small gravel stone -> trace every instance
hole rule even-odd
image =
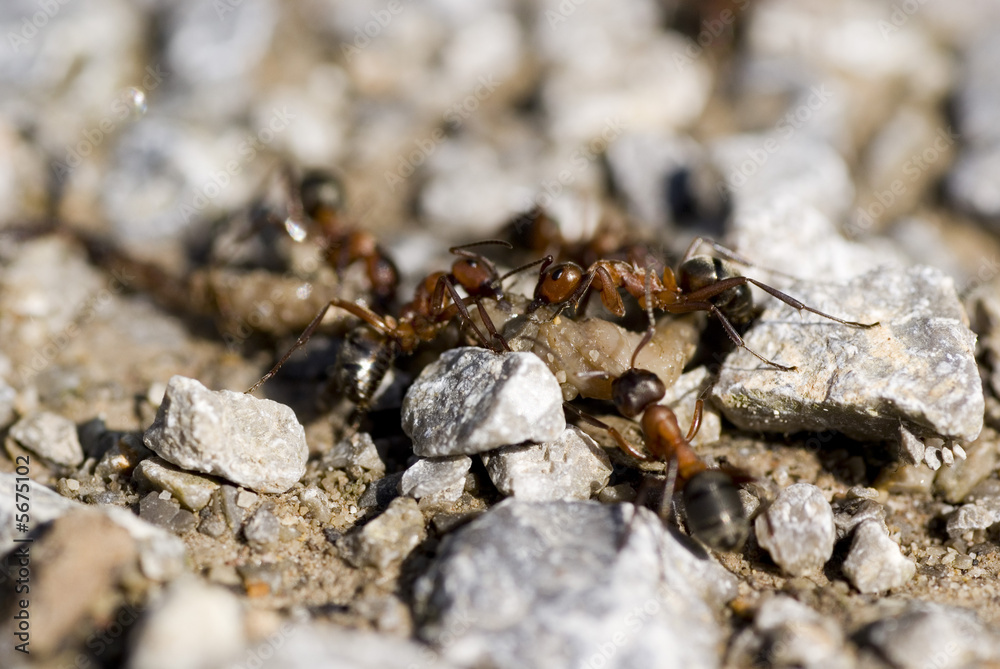
[[[753,626],[735,638],[729,658],[741,661],[740,666],[752,666],[759,663],[760,658],[767,658],[769,666],[793,666],[811,669],[846,669],[855,665],[846,651],[843,632],[832,619],[823,617],[810,607],[784,595],[776,595],[765,600],[754,616]]]
[[[380,457],[370,434],[366,433],[354,433],[349,437],[338,442],[324,458],[324,464],[330,467],[342,469],[354,466],[380,474],[385,474],[385,465]]]
[[[185,576],[171,584],[151,606],[136,634],[128,666],[134,669],[200,669],[213,666],[221,666],[237,659],[245,643],[243,608],[236,596],[224,587],[209,585],[191,576]]]
[[[356,567],[370,566],[382,570],[399,563],[427,536],[423,516],[415,500],[408,497],[400,497],[393,500],[383,513],[362,527],[342,537],[336,544],[346,560]]]
[[[833,510],[819,489],[811,484],[797,483],[783,489],[767,510],[755,520],[755,529],[758,542],[786,573],[796,576],[821,568],[831,558],[836,538]]]
[[[853,532],[858,525],[868,521],[875,521],[885,528],[885,511],[884,507],[871,499],[861,498],[854,498],[838,505],[834,517],[838,540],[844,538]]]
[[[976,441],[968,445],[965,462],[957,462],[954,467],[941,469],[935,478],[934,488],[948,503],[957,504],[964,500],[971,490],[995,471],[1000,460],[1000,437],[995,430],[986,427]]]
[[[600,492],[608,483],[612,469],[608,455],[593,439],[574,426],[565,429],[558,439],[540,444],[512,445],[481,455],[489,476],[501,493],[527,501],[585,500]]]
[[[179,510],[179,505],[168,495],[166,499],[161,498],[159,492],[150,492],[140,500],[139,511],[139,517],[148,522],[161,527],[168,527],[170,522]]]
[[[75,467],[83,462],[84,454],[78,437],[76,425],[71,421],[51,412],[39,412],[24,417],[10,428],[9,435],[23,447],[50,462],[60,465]]]
[[[902,463],[911,465],[920,463],[924,460],[925,452],[925,444],[920,439],[904,426],[900,424],[898,438],[896,443],[897,459]]]
[[[861,630],[857,637],[861,643],[874,649],[882,662],[899,669],[921,669],[931,666],[941,669],[958,669],[962,667],[985,666],[1000,659],[1000,645],[994,633],[984,625],[973,611],[922,601],[910,601],[905,603],[902,611],[887,615]]]
[[[958,538],[967,532],[975,530],[985,530],[1000,522],[1000,497],[978,499],[975,503],[966,504],[957,509],[948,519],[946,527],[950,538]]]
[[[15,410],[17,397],[17,391],[4,380],[0,377],[0,428],[6,427],[12,423],[17,415]]]
[[[790,295],[821,311],[861,322],[880,322],[879,326],[867,329],[853,328],[812,316],[797,317],[787,305],[773,302],[745,336],[746,346],[779,363],[798,367],[791,371],[772,370],[742,349],[727,357],[713,393],[727,418],[743,429],[785,432],[837,430],[862,440],[896,438],[901,420],[913,434],[971,443],[983,427],[984,397],[974,354],[975,335],[970,331],[951,279],[931,267],[917,267],[904,270],[881,269],[842,285],[796,282],[786,288]]]
[[[466,476],[471,469],[472,461],[470,457],[462,455],[442,458],[427,458],[419,460],[405,471],[399,483],[399,493],[417,499],[428,497],[443,501],[457,501],[461,496],[465,487]]]
[[[240,508],[246,510],[251,509],[257,502],[259,498],[258,495],[246,490],[239,490],[236,495],[236,505]]]
[[[529,353],[495,354],[482,348],[466,347],[447,351],[436,361],[424,369],[407,394],[402,407],[402,428],[413,441],[414,453],[425,458],[478,453],[503,446],[530,441],[543,442],[557,438],[565,428],[561,393],[558,382],[541,360]]]
[[[302,489],[298,494],[299,501],[307,510],[306,515],[317,520],[321,523],[328,523],[332,515],[330,500],[328,494],[320,488],[313,486]]]
[[[882,520],[869,519],[862,522],[854,529],[854,537],[847,557],[843,565],[843,571],[852,584],[862,593],[874,593],[887,591],[902,586],[914,576],[916,568],[914,563],[901,553],[899,546],[889,537]]]
[[[452,534],[431,570],[419,579],[415,587],[416,612],[421,622],[419,635],[439,649],[444,657],[464,666],[489,666],[501,668],[580,667],[597,662],[604,667],[677,666],[716,666],[721,633],[714,613],[735,595],[736,579],[712,560],[695,556],[649,511],[641,508],[623,543],[629,515],[622,516],[622,508],[581,501],[528,502],[510,498]]]
[[[399,496],[399,486],[404,472],[400,472],[383,477],[373,482],[366,487],[365,492],[358,498],[358,506],[362,508],[386,508],[392,500]]]
[[[242,526],[246,513],[242,507],[238,503],[240,495],[243,491],[233,486],[223,485],[218,493],[219,497],[221,510],[231,530],[235,532]]]
[[[154,457],[139,463],[133,474],[133,480],[154,489],[168,492],[190,511],[198,511],[208,504],[214,491],[219,488],[219,484],[204,477],[188,473],[178,469],[160,458]]]
[[[273,511],[273,504],[267,503],[260,506],[247,522],[244,527],[244,535],[249,543],[256,548],[265,548],[276,544],[280,537],[281,526]]]
[[[457,669],[456,665],[446,661],[436,652],[424,645],[392,634],[377,634],[369,631],[343,627],[327,623],[313,622],[306,625],[293,626],[286,623],[268,639],[268,648],[274,648],[273,655],[268,653],[260,667],[264,669],[431,669]]]
[[[182,468],[220,476],[259,492],[281,493],[287,490],[303,476],[308,452],[303,428],[290,408],[269,400],[261,400],[245,394],[228,391],[211,392],[196,380],[174,375],[170,380],[156,419],[144,436],[145,444],[166,460]]]

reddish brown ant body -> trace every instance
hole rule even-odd
[[[453,264],[450,272],[433,272],[418,284],[412,300],[401,307],[398,318],[378,315],[367,306],[338,298],[330,299],[283,357],[247,392],[251,393],[275,374],[294,352],[311,338],[331,307],[338,307],[364,321],[364,325],[349,333],[338,356],[335,382],[347,398],[356,404],[360,413],[366,410],[393,360],[397,355],[411,353],[422,343],[432,341],[459,315],[471,326],[477,338],[484,346],[492,347],[502,340],[487,317],[482,318],[488,329],[488,337],[478,330],[467,311],[468,304],[475,303],[484,317],[481,299],[503,300],[502,282],[510,275],[536,263],[500,275],[493,263],[480,254],[469,251],[470,247],[486,244],[508,244],[500,241],[489,241],[450,248],[450,252],[460,257]],[[462,288],[467,296],[462,298],[457,291],[456,285]]]
[[[748,321],[753,317],[754,307],[750,283],[799,311],[807,311],[850,327],[869,328],[879,324],[847,321],[817,310],[774,288],[754,279],[740,275],[731,261],[750,264],[722,246],[703,238],[696,238],[689,248],[676,272],[665,266],[661,279],[652,271],[624,261],[599,260],[585,270],[580,265],[570,262],[542,266],[529,312],[546,305],[557,307],[557,312],[570,306],[577,307],[592,289],[599,293],[604,306],[618,317],[626,313],[619,291],[622,287],[643,306],[648,303],[652,308],[676,314],[704,311],[716,316],[735,345],[748,351],[763,362],[779,370],[789,371],[795,369],[769,360],[748,348],[734,326]],[[695,253],[703,243],[710,243],[725,259]],[[652,290],[643,288],[648,281]]]
[[[630,419],[641,415],[640,423],[647,453],[640,452],[613,428],[594,418],[577,411],[584,419],[608,431],[622,449],[637,459],[643,461],[654,460],[668,463],[667,500],[671,496],[675,483],[682,489],[685,515],[690,534],[713,550],[732,551],[741,548],[749,533],[749,526],[733,475],[727,471],[709,468],[697,455],[691,444],[700,427],[703,409],[703,399],[697,399],[691,427],[685,436],[672,409],[658,403],[666,395],[666,387],[655,373],[635,367],[638,352],[653,338],[655,332],[651,301],[646,299],[649,329],[633,353],[630,368],[612,381],[612,401],[619,412]],[[651,282],[647,280],[645,292],[649,295]]]

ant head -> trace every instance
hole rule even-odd
[[[631,368],[612,382],[612,400],[619,412],[629,418],[633,418],[643,412],[646,408],[662,399],[666,391],[665,386],[656,374],[647,370]]]
[[[534,299],[529,309],[533,310],[543,305],[554,304],[561,304],[570,300],[584,278],[585,273],[582,267],[571,262],[554,265],[542,271],[541,275],[534,292]]]
[[[306,214],[315,220],[322,222],[324,218],[335,216],[344,207],[344,189],[340,180],[330,173],[320,170],[312,170],[304,175],[300,184],[300,190],[302,206]]]
[[[490,262],[474,257],[464,257],[455,261],[452,266],[452,275],[457,283],[470,295],[500,298],[496,269]]]

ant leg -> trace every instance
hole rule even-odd
[[[615,282],[610,273],[605,267],[599,265],[590,272],[590,280],[580,285],[589,288],[592,284],[595,277],[601,278],[601,286],[600,290],[602,303],[613,314],[618,317],[624,316],[625,312],[625,308]]]
[[[639,343],[633,353],[630,363],[631,368],[636,368],[636,361],[638,354],[645,345],[647,345],[655,334],[655,323],[651,295],[652,291],[651,286],[651,268],[647,268],[647,270],[644,281],[644,289],[648,322],[648,327]]]
[[[785,366],[774,362],[762,356],[745,345],[744,341],[735,328],[719,309],[710,302],[688,302],[684,301],[662,306],[665,310],[671,313],[688,313],[698,311],[707,311],[718,318],[730,339],[737,347],[742,348],[766,364],[782,371],[793,371],[798,369],[794,366]]]
[[[870,328],[879,325],[879,322],[871,323],[863,323],[844,320],[834,316],[825,313],[806,305],[786,294],[772,287],[750,278],[744,277],[749,282],[776,298],[801,312],[803,310],[810,312],[828,319],[851,327]]]
[[[690,442],[697,434],[700,428],[702,422],[704,405],[704,400],[700,398],[696,400],[694,412],[692,419],[692,423],[686,436],[684,441]]]
[[[631,444],[613,427],[588,414],[568,403],[564,402],[564,408],[569,409],[581,419],[590,424],[606,431],[614,438],[620,448],[627,453],[638,460],[643,461],[648,461],[653,458],[639,451]]]
[[[667,472],[658,515],[661,519],[666,520],[673,507],[673,495],[676,485],[678,470],[678,461],[673,457],[668,463]]]
[[[463,298],[458,294],[457,290],[451,281],[446,275],[439,279],[438,286],[443,284],[451,296],[454,304],[463,320],[473,331],[476,337],[480,342],[484,348],[493,349],[493,342],[485,337],[481,331],[471,318]],[[481,306],[477,300],[476,302],[480,307],[480,315],[484,313]],[[435,293],[438,293],[436,288]]]
[[[384,336],[391,337],[393,332],[392,327],[368,309],[360,305],[335,298],[322,308],[291,347],[273,367],[244,394],[251,394],[255,391],[264,383],[275,375],[288,360],[294,352],[306,344],[316,331],[328,311],[332,307],[338,307],[343,309],[363,320]]]

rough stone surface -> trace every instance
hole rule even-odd
[[[51,412],[39,412],[22,418],[10,428],[9,436],[25,448],[53,463],[66,466],[77,466],[83,462],[84,454],[78,437],[76,425],[71,421]]]
[[[507,446],[482,456],[489,476],[501,493],[527,501],[586,500],[598,493],[608,484],[612,468],[608,455],[593,439],[574,426],[565,429],[558,439],[544,443]]]
[[[81,630],[95,623],[127,569],[136,562],[137,548],[129,533],[98,511],[75,505],[73,509],[53,522],[47,533],[28,546],[30,575],[27,580],[30,597],[30,650],[33,657],[49,655],[70,638],[78,636]],[[5,639],[0,642],[0,655],[16,657],[5,647],[15,630],[6,615],[3,630]],[[11,602],[18,598],[9,582],[4,587],[4,600]],[[18,565],[17,558],[10,558],[10,567]],[[4,542],[5,549],[13,545]]]
[[[209,479],[180,470],[161,458],[154,457],[142,461],[136,466],[133,476],[146,485],[155,489],[167,491],[186,508],[191,511],[198,511],[208,504],[214,491],[219,488],[219,484]]]
[[[957,538],[969,531],[987,529],[1000,522],[1000,497],[991,497],[978,500],[974,503],[966,504],[958,508],[947,520],[947,531],[950,537]]]
[[[261,400],[245,394],[228,391],[211,392],[196,380],[175,376],[169,381],[165,395],[154,422],[144,435],[146,445],[166,460],[182,468],[220,476],[259,492],[281,493],[287,490],[303,476],[308,452],[304,430],[289,407],[267,400]]]
[[[888,535],[883,522],[872,519],[863,522],[854,529],[854,537],[847,557],[843,565],[843,571],[852,584],[863,593],[873,593],[882,592],[903,586],[914,576],[916,568],[914,563],[900,552],[900,548]]]
[[[408,392],[403,404],[402,423],[404,431],[413,439],[414,452],[419,456],[430,457],[478,453],[503,446],[530,441],[555,440],[565,427],[560,387],[554,376],[535,355],[524,353],[498,355],[481,348],[460,348],[445,352],[437,361],[425,368]]]
[[[880,660],[900,669],[920,669],[931,666],[947,669],[985,665],[1000,660],[1000,641],[978,618],[973,611],[927,602],[913,601],[903,603],[890,603],[903,611],[894,611],[863,629],[858,638],[865,645],[875,650]]]
[[[836,669],[854,666],[845,650],[844,633],[832,619],[825,618],[805,604],[785,595],[777,595],[766,599],[754,615],[753,625],[735,638],[728,660],[740,662],[740,666],[751,666],[759,663],[759,658],[767,658],[769,666],[793,666],[820,669]]]
[[[441,458],[428,458],[419,460],[405,471],[399,483],[400,494],[419,499],[429,497],[443,501],[455,501],[460,498],[465,487],[466,477],[472,466],[472,459],[464,455]]]
[[[784,432],[838,430],[860,440],[895,438],[901,421],[916,435],[965,442],[974,441],[983,427],[984,397],[974,354],[975,335],[971,332],[951,280],[935,268],[917,267],[904,270],[880,269],[841,286],[797,282],[787,287],[788,293],[816,309],[859,322],[880,322],[875,328],[852,328],[807,313],[801,318],[786,304],[771,302],[745,337],[746,345],[767,358],[798,368],[789,372],[770,368],[742,349],[727,357],[713,393],[727,418],[743,429]]]
[[[421,542],[426,538],[426,530],[423,516],[416,502],[409,497],[400,497],[392,501],[383,513],[359,529],[344,536],[337,541],[337,547],[351,564],[357,567],[369,566],[382,570],[399,563]]]
[[[833,510],[818,488],[810,484],[798,483],[785,488],[763,514],[757,517],[755,524],[757,541],[786,573],[798,576],[820,568],[831,558],[836,538]]]
[[[237,660],[244,644],[243,608],[235,595],[225,588],[207,584],[191,575],[173,582],[151,606],[138,632],[134,651],[129,658],[129,669],[200,669],[220,665]]]
[[[336,468],[344,468],[355,466],[374,472],[385,474],[385,465],[378,453],[371,435],[367,433],[356,432],[333,446],[329,454],[324,456],[324,464]]]
[[[319,623],[302,625],[285,624],[268,639],[269,645],[275,649],[273,655],[268,654],[262,665],[262,669],[399,669],[424,668],[457,669],[456,665],[447,661],[438,653],[419,643],[387,634],[377,634],[367,631]]]
[[[273,545],[279,541],[281,526],[269,504],[263,504],[257,509],[244,526],[244,535],[249,543],[254,547],[263,548]]]
[[[140,566],[144,575],[153,580],[164,581],[174,577],[184,569],[185,546],[178,538],[143,520],[127,509],[109,506],[103,506],[98,508],[117,525],[127,530],[135,542],[139,553]],[[31,528],[34,529],[71,511],[92,508],[64,497],[31,480],[30,485],[31,507]],[[14,538],[22,536],[15,533],[15,500],[13,494],[0,499],[0,546],[11,546]],[[16,475],[0,472],[0,489],[14,490]]]
[[[492,666],[500,668],[579,667],[596,660],[606,667],[717,667],[720,632],[715,616],[722,604],[735,596],[735,578],[661,522],[652,512],[642,509],[620,548],[629,516],[622,509],[589,502],[525,502],[510,498],[451,535],[433,568],[415,584],[416,611],[421,619],[420,636],[434,645],[445,657],[463,666]]]

